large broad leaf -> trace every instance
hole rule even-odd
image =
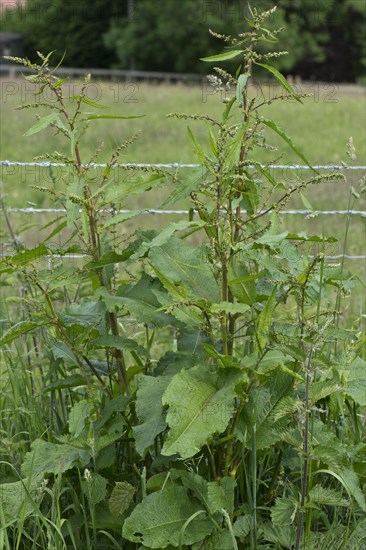
[[[198,502],[189,498],[186,487],[176,486],[168,486],[163,490],[150,494],[140,503],[136,506],[131,515],[124,521],[122,536],[131,542],[142,544],[146,547],[163,549],[169,546],[178,547],[181,531],[185,526],[182,544],[190,547],[195,543],[202,540],[213,531],[214,525],[209,519],[205,518],[203,513],[199,514],[202,507]]]
[[[67,443],[61,444],[56,444],[37,439],[32,444],[31,451],[26,454],[22,467],[22,472],[25,477],[31,477],[37,479],[43,479],[46,474],[60,474],[76,466],[80,468],[84,467],[89,461],[92,453],[91,449],[78,448],[75,446]]]
[[[33,479],[23,479],[16,482],[0,484],[0,507],[5,523],[11,523],[26,517],[31,514],[34,510],[33,500],[39,492],[39,480]]]
[[[165,415],[163,411],[162,397],[171,379],[171,376],[161,376],[157,377],[149,376],[141,376],[136,398],[136,411],[140,424],[133,428],[135,438],[136,450],[143,457],[145,452],[154,442],[155,437],[163,431],[166,427]]]
[[[216,433],[223,433],[235,411],[233,402],[235,395],[234,386],[239,377],[230,377],[226,371],[226,379],[218,374],[209,372],[206,366],[198,366],[191,369],[181,371],[174,376],[163,396],[163,403],[169,406],[167,420],[170,430],[162,450],[162,454],[169,455],[179,453],[181,457],[186,458],[194,456],[207,442]]]
[[[169,241],[162,246],[151,249],[149,256],[152,264],[159,272],[163,273],[166,278],[175,283],[181,283],[186,293],[187,298],[197,299],[202,299],[212,302],[219,302],[219,290],[216,282],[206,258],[206,252],[204,248],[193,249],[176,237],[171,237]]]

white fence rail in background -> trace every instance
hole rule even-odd
[[[84,77],[91,74],[94,80],[115,80],[127,82],[140,81],[157,81],[169,83],[177,82],[190,83],[203,83],[206,79],[206,75],[186,73],[177,73],[149,71],[109,69],[83,68],[57,67],[57,75],[60,75],[73,78],[77,78]],[[9,63],[2,63],[0,66],[0,76],[7,76],[11,78],[20,77],[24,74],[34,74],[35,71],[28,67],[18,65]]]
[[[294,165],[263,165],[262,167],[267,169],[298,170],[307,170],[313,168],[317,170],[346,170],[359,171],[366,170],[366,166],[328,165],[315,165],[311,167],[306,165]],[[280,214],[289,215],[344,215],[353,216],[358,215],[366,218],[366,210],[313,210],[315,211],[295,209],[297,210],[283,210]],[[186,169],[199,168],[201,164],[167,163],[157,163],[153,164],[145,163],[126,163],[124,164],[115,164],[111,168],[139,168],[143,167],[160,168]],[[25,162],[4,160],[0,160],[0,166],[39,167],[47,168],[48,167],[66,167],[67,165],[63,163],[45,161],[41,162]],[[37,214],[42,213],[62,213],[66,210],[55,208],[36,208],[30,207],[24,208],[8,207],[5,212],[12,213]],[[140,215],[188,215],[190,210],[145,209]],[[366,259],[366,255],[357,255],[339,254],[339,255],[325,257],[330,260],[337,260],[342,258],[356,260]],[[105,168],[107,165],[103,163],[90,163],[84,167],[101,168]],[[78,254],[80,255],[73,254],[73,258],[82,258],[86,255]],[[128,213],[130,210],[120,210],[113,213]],[[246,214],[245,209],[241,213]],[[6,254],[0,254],[1,258]],[[53,257],[63,257],[57,255]]]

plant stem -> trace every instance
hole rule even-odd
[[[310,399],[309,395],[310,387],[310,368],[313,349],[312,347],[309,352],[305,369],[305,415],[304,438],[303,448],[304,460],[304,468],[301,492],[300,507],[297,524],[295,550],[300,550],[301,537],[303,524],[304,507],[307,494],[309,467],[309,422],[310,414],[309,407]]]

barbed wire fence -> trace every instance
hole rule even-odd
[[[281,215],[293,216],[358,216],[366,219],[366,210],[344,209],[321,210],[295,209],[281,210]],[[265,164],[261,168],[277,170],[288,170],[292,171],[316,169],[316,170],[353,171],[366,171],[366,166],[330,165],[315,165],[311,167],[306,165],[293,164],[289,165],[271,165]],[[191,169],[200,168],[201,164],[171,163],[117,163],[111,166],[114,170],[119,168],[128,169],[138,168],[179,169]],[[37,162],[26,162],[18,161],[0,160],[0,167],[64,168],[68,166],[64,163],[47,161]],[[65,209],[57,208],[15,207],[10,207],[6,208],[6,213],[19,213],[32,215],[39,214],[60,214],[65,213]],[[173,215],[182,216],[187,215],[193,210],[181,209],[151,209],[148,208],[141,211],[139,215]],[[351,254],[343,253],[334,255],[325,255],[326,260],[366,260],[366,256],[362,254]],[[101,168],[106,168],[108,164],[100,163],[90,163],[83,166],[96,169]],[[124,209],[122,210],[106,210],[105,212],[121,213],[128,214],[131,210]],[[72,253],[72,259],[81,259],[87,255],[83,254],[78,254]],[[65,256],[58,254],[53,254],[52,258],[61,258]],[[0,258],[8,255],[1,252]],[[366,261],[365,262],[365,284],[366,282]],[[241,213],[245,214],[247,212],[243,209]]]
[[[290,165],[268,164],[261,166],[264,168],[278,170],[338,170],[366,171],[366,166],[330,165],[316,165],[312,166],[295,164]],[[366,218],[366,210],[345,209],[321,210],[295,209],[281,210],[281,215],[300,215],[304,216],[315,215],[336,215],[359,216]],[[122,168],[127,169],[139,168],[182,169],[189,169],[200,168],[201,164],[171,163],[117,163],[111,166],[112,169]],[[68,166],[64,163],[46,161],[38,162],[26,162],[18,161],[0,160],[0,166],[7,167],[17,167],[64,168]],[[14,213],[35,214],[64,213],[66,209],[57,208],[15,207],[9,207],[5,210],[9,213]],[[188,215],[190,211],[186,209],[144,209],[139,215]],[[366,259],[366,255],[356,255],[340,254],[335,256],[326,256],[327,259],[340,259],[343,257],[357,260]],[[101,168],[106,168],[108,164],[102,163],[89,163],[84,167]],[[113,210],[115,214],[123,213],[127,214],[131,211],[127,209]],[[246,214],[245,209],[241,213]],[[0,253],[0,257],[5,255]]]

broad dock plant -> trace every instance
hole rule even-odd
[[[18,410],[7,439],[20,437],[23,453],[1,449],[0,471],[7,481],[0,484],[1,540],[4,548],[95,548],[290,549],[365,548],[366,535],[365,466],[365,361],[360,357],[364,342],[355,329],[340,328],[331,290],[346,294],[356,282],[344,266],[326,263],[326,246],[332,236],[290,232],[283,228],[281,211],[291,198],[311,186],[342,177],[339,173],[319,174],[278,124],[262,114],[275,101],[304,101],[271,63],[271,59],[286,52],[260,53],[276,42],[278,32],[265,28],[273,9],[261,14],[253,8],[238,37],[214,35],[224,43],[223,52],[203,60],[214,65],[235,60],[239,66],[234,76],[218,66],[210,80],[224,100],[221,119],[192,114],[171,114],[208,127],[210,150],[204,150],[191,127],[187,130],[200,166],[190,172],[119,168],[117,182],[114,171],[120,155],[136,136],[120,146],[111,158],[97,182],[92,175],[94,158],[83,160],[81,150],[89,124],[100,118],[113,118],[85,96],[85,88],[70,102],[63,97],[63,83],[49,67],[49,57],[40,56],[40,64],[14,58],[35,72],[25,78],[54,94],[55,101],[44,105],[51,111],[26,132],[30,136],[50,126],[68,141],[71,153],[47,155],[42,159],[65,164],[64,180],[48,192],[66,212],[53,226],[48,237],[34,249],[19,249],[1,261],[2,275],[21,282],[27,290],[22,322],[11,322],[1,340],[10,377],[24,376],[27,406],[18,395],[14,402],[37,413],[37,430],[31,430]],[[124,212],[131,196],[164,186],[170,190],[162,206],[169,207],[184,199],[190,205],[188,218],[171,224],[159,231],[141,229],[127,237],[122,224],[142,211]],[[307,179],[290,182],[267,166],[281,158],[266,141],[273,132],[309,167]],[[276,97],[251,97],[249,85],[258,68],[280,84],[282,90]],[[254,160],[257,147],[267,148],[268,165]],[[304,243],[316,243],[321,252],[311,256],[304,252]],[[18,359],[27,339],[30,364]],[[2,398],[7,411],[12,407],[9,387]],[[65,257],[72,252],[87,255],[70,263]],[[63,235],[63,246],[52,246],[56,235]]]

